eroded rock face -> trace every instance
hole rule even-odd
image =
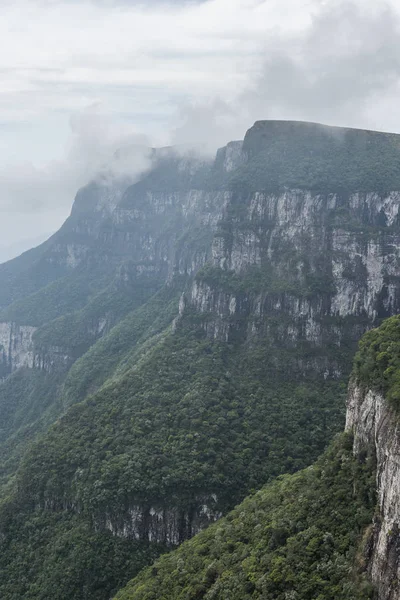
[[[103,523],[99,523],[100,527],[104,527],[109,530],[115,535],[171,545],[176,545],[192,537],[221,517],[222,513],[216,510],[217,497],[213,495],[208,495],[197,499],[192,505],[184,509],[174,507],[132,506],[127,513],[119,517],[115,514],[106,516]]]
[[[378,513],[375,518],[371,543],[369,550],[368,567],[371,578],[377,589],[379,600],[398,600],[400,596],[400,428],[398,416],[393,412],[385,399],[381,394],[368,390],[364,390],[352,384],[349,391],[346,424],[346,429],[354,432],[354,454],[359,455],[368,450],[374,452],[376,457],[377,471],[376,479],[378,500]]]
[[[203,327],[211,337],[227,340],[245,323],[244,338],[267,334],[290,345],[303,341],[315,348],[331,343],[339,347],[344,343],[354,344],[366,330],[383,318],[400,312],[400,229],[399,222],[400,192],[394,192],[384,195],[373,193],[360,193],[344,196],[337,194],[319,194],[298,190],[288,190],[280,194],[253,193],[247,196],[232,196],[227,199],[212,248],[213,279],[198,277],[188,297],[189,302],[198,312],[210,314]],[[230,276],[229,285],[224,285],[224,276]],[[237,278],[244,283],[235,290]]]
[[[400,191],[382,195],[372,192],[347,195],[314,193],[302,190],[287,190],[281,193],[254,192],[246,194],[226,190],[186,189],[175,191],[128,188],[125,192],[98,187],[79,196],[68,227],[79,242],[57,243],[50,249],[47,260],[66,265],[69,270],[79,269],[84,264],[99,260],[106,265],[117,261],[113,277],[118,285],[134,289],[150,282],[154,290],[178,276],[193,277],[208,262],[220,272],[213,282],[197,277],[186,296],[185,305],[204,315],[204,328],[210,337],[224,341],[240,334],[242,338],[268,337],[290,348],[304,342],[312,349],[332,345],[338,348],[355,344],[364,331],[384,318],[400,311],[400,227],[399,223]],[[54,365],[70,365],[69,349],[56,342],[53,348],[41,348],[35,360],[25,361],[26,365],[49,369]],[[241,144],[236,142],[219,151],[216,161],[226,173],[241,160]],[[90,344],[113,325],[112,314],[99,315],[98,322],[86,324]],[[342,367],[325,357],[320,357],[304,365],[336,377]],[[223,285],[224,273],[243,278],[243,285],[237,290]],[[253,281],[246,275],[253,269]],[[121,257],[132,257],[122,264]]]
[[[191,289],[187,284],[185,306],[204,315],[203,326],[209,336],[219,340],[267,338],[293,349],[303,342],[312,353],[322,347],[352,347],[367,328],[384,318],[400,311],[400,192],[339,192],[337,178],[327,182],[325,193],[287,187],[285,178],[278,187],[270,183],[274,173],[269,170],[277,157],[283,160],[290,149],[294,168],[304,153],[303,141],[310,152],[310,166],[314,164],[318,147],[328,154],[337,131],[314,124],[279,122],[258,122],[248,133],[244,142],[231,142],[217,152],[215,159],[204,159],[168,148],[151,152],[151,168],[134,181],[102,177],[78,191],[71,215],[61,229],[39,251],[32,254],[30,267],[14,265],[2,266],[3,280],[11,283],[0,287],[0,308],[13,310],[13,302],[54,280],[66,277],[66,285],[86,287],[81,283],[91,276],[91,294],[102,290],[95,287],[99,281],[109,283],[132,298],[139,289],[147,288],[149,296],[179,277],[186,282],[209,263],[223,275],[232,274],[242,279],[242,286],[224,285],[224,277],[217,277],[211,282],[198,276]],[[108,305],[103,311],[95,309],[95,321],[89,313],[80,330],[87,336],[72,352],[60,339],[50,340],[38,353],[37,366],[67,363],[108,331],[120,317]],[[34,310],[21,316],[18,307],[1,319],[42,327],[46,322],[46,312],[38,318]],[[304,365],[334,376],[343,368],[328,357],[317,357]],[[81,309],[79,305],[53,312],[55,317]],[[364,133],[345,130],[343,134],[372,140]],[[315,177],[299,178],[298,185],[314,184]]]
[[[47,245],[36,260],[29,290],[42,279],[94,272],[128,292],[147,287],[153,293],[179,276],[185,280],[196,277],[191,289],[186,291],[185,307],[204,315],[203,327],[209,336],[219,340],[268,338],[291,349],[303,342],[312,353],[323,347],[353,347],[365,330],[384,318],[400,311],[400,192],[380,193],[372,192],[340,193],[333,189],[328,193],[286,188],[279,192],[257,191],[242,185],[246,177],[257,182],[256,171],[245,172],[250,159],[269,148],[280,131],[289,145],[293,133],[306,127],[295,123],[259,123],[247,134],[245,143],[233,141],[218,151],[215,160],[204,161],[191,155],[181,156],[172,149],[157,150],[153,167],[136,182],[103,180],[90,184],[78,192],[70,218]],[[68,365],[77,354],[57,339],[37,353],[37,360],[27,363],[51,369],[56,363]],[[87,348],[116,323],[109,306],[103,313],[96,313],[96,322],[89,316],[82,327],[88,334],[80,347]],[[329,357],[318,356],[303,365],[335,377],[343,367]],[[220,272],[211,282],[196,275],[207,262]],[[224,285],[225,274],[242,277],[242,286]],[[317,141],[328,132],[313,124],[308,127]],[[269,162],[267,153],[260,168],[263,173]],[[18,322],[38,325],[25,316]],[[3,319],[18,321],[18,314]]]
[[[0,323],[0,378],[4,378],[5,376],[21,367],[27,367],[32,368],[34,364],[34,350],[32,337],[36,329],[35,327],[18,325],[14,323]]]

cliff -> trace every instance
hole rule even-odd
[[[122,600],[139,600],[149,597],[166,599],[179,597],[184,590],[186,594],[200,593],[209,598],[224,597],[228,592],[231,599],[259,598],[275,600],[310,598],[396,600],[400,597],[400,430],[399,422],[400,390],[400,317],[396,315],[363,336],[355,360],[347,397],[346,434],[331,444],[327,452],[311,467],[293,476],[281,478],[249,497],[230,514],[178,550],[158,560],[151,569],[146,569],[116,596]]]
[[[151,153],[152,166],[135,182],[98,180],[78,192],[70,218],[47,243],[0,268],[0,320],[4,333],[4,381],[0,384],[1,454],[0,472],[5,500],[0,506],[0,593],[4,594],[10,580],[16,582],[10,599],[35,597],[39,579],[46,599],[56,583],[65,586],[63,599],[90,597],[106,599],[150,558],[191,536],[228,512],[250,492],[284,473],[293,473],[312,464],[343,425],[345,387],[357,341],[365,331],[399,310],[400,186],[398,136],[300,123],[260,122],[248,131],[244,142],[229,143],[212,161],[168,148]],[[368,508],[360,494],[360,512],[353,523],[354,540],[347,547],[342,534],[331,560],[350,566],[343,557],[356,543]],[[60,562],[54,549],[66,536],[87,553],[88,584],[73,550]],[[340,484],[361,466],[354,460],[348,473],[339,453],[332,463]],[[113,577],[103,578],[100,562],[111,556],[116,563]],[[17,576],[33,556],[41,557],[24,577]],[[118,563],[125,552],[139,562]],[[343,504],[343,523],[349,514],[347,504]],[[352,496],[353,485],[346,487],[346,498]],[[98,555],[93,550],[98,543],[104,551]]]
[[[233,600],[276,600],[322,598],[329,600],[373,600],[375,591],[360,568],[357,550],[362,544],[363,533],[372,519],[375,497],[373,491],[373,469],[365,460],[361,461],[352,454],[351,436],[342,436],[335,441],[313,466],[294,475],[281,477],[250,496],[225,517],[177,549],[159,559],[150,567],[144,570],[116,595],[117,600],[174,600],[180,597],[229,598]]]
[[[0,323],[0,377],[4,377],[21,367],[33,367],[34,363],[33,343],[32,338],[35,331],[35,327],[25,326],[21,326],[11,323]]]
[[[57,355],[69,356],[68,366],[122,318],[178,276],[192,278],[207,262],[220,271],[219,289],[224,281],[234,288],[233,274],[246,275],[247,294],[226,293],[224,289],[212,290],[201,273],[187,298],[195,305],[214,307],[224,322],[207,324],[212,336],[215,327],[226,337],[227,321],[251,314],[255,333],[268,314],[270,323],[283,312],[289,316],[286,331],[271,334],[321,345],[329,336],[341,344],[341,319],[356,316],[359,324],[352,324],[351,343],[356,340],[369,323],[398,312],[399,192],[400,188],[399,135],[329,127],[311,123],[260,120],[247,132],[244,142],[231,142],[217,152],[214,161],[169,148],[150,151],[150,168],[133,184],[127,178],[112,180],[106,175],[78,191],[69,220],[49,241],[0,267],[0,322],[40,328],[34,340],[40,364],[58,363]]]
[[[399,310],[399,261],[400,233],[398,225],[400,195],[397,191],[384,196],[374,193],[359,193],[342,196],[338,194],[316,194],[299,190],[293,190],[280,194],[253,193],[245,198],[230,197],[213,242],[211,265],[198,273],[187,303],[201,313],[209,313],[206,326],[210,335],[228,340],[232,332],[251,338],[268,335],[277,343],[282,339],[288,347],[303,342],[311,349],[326,346],[328,342],[339,347],[354,344],[366,328]],[[342,368],[335,358],[327,357],[326,363],[318,367],[333,375]],[[247,320],[238,323],[238,316],[246,316]],[[280,319],[285,313],[285,323]]]
[[[396,316],[385,321],[380,328],[366,334],[360,344],[360,349],[356,357],[353,376],[349,391],[347,406],[346,429],[353,432],[354,438],[353,451],[357,457],[371,452],[376,462],[376,485],[378,501],[371,534],[367,549],[367,566],[369,574],[377,589],[379,600],[397,600],[400,596],[400,452],[399,405],[400,357],[400,318]]]
[[[379,600],[397,600],[400,596],[400,433],[398,419],[382,394],[351,385],[347,409],[346,428],[354,432],[354,452],[356,456],[372,449],[376,459],[376,483],[378,499],[377,512],[374,518],[373,528],[366,552],[368,568],[371,578],[377,589]]]

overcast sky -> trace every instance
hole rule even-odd
[[[68,214],[77,188],[93,176],[118,146],[133,142],[155,144],[199,142],[212,148],[242,136],[255,119],[270,118],[314,120],[331,124],[400,131],[400,63],[400,1],[360,0],[345,3],[338,0],[209,0],[199,1],[167,0],[2,0],[0,10],[0,260],[54,231]]]

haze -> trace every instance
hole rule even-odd
[[[76,190],[108,164],[115,150],[127,144],[160,145],[171,143],[200,144],[211,152],[231,139],[241,138],[255,119],[270,118],[313,120],[331,124],[400,132],[398,104],[400,73],[399,11],[397,2],[338,2],[318,0],[207,0],[203,2],[177,1],[164,2],[49,0],[10,0],[2,3],[0,25],[2,84],[0,90],[0,262],[37,243],[57,228],[69,213]],[[139,158],[127,166],[132,177],[145,168],[147,162]]]

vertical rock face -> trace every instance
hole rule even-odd
[[[241,317],[242,335],[248,337],[267,334],[291,344],[302,341],[316,348],[331,342],[339,348],[344,343],[354,343],[366,329],[382,318],[400,312],[400,228],[399,223],[400,193],[315,194],[310,191],[288,190],[279,194],[255,192],[245,196],[232,194],[228,199],[212,247],[212,270],[204,273],[200,272],[189,296],[190,303],[198,311],[209,315],[205,327],[210,336],[226,340],[237,333],[238,323]],[[273,327],[277,320],[281,320],[278,331]]]
[[[235,141],[229,142],[226,146],[218,150],[216,157],[215,164],[215,169],[220,172],[230,173],[240,166],[245,163],[245,157],[242,151],[243,147],[243,141]]]
[[[301,342],[315,357],[303,361],[301,368],[313,368],[335,377],[343,368],[336,359],[319,353],[320,347],[351,348],[366,329],[385,317],[400,312],[400,191],[350,191],[381,184],[367,178],[371,170],[360,169],[376,158],[373,149],[381,155],[387,145],[390,156],[396,156],[391,136],[327,128],[314,124],[278,122],[259,122],[247,133],[244,141],[231,142],[217,152],[215,160],[204,160],[189,154],[182,156],[171,148],[154,151],[152,167],[135,183],[105,179],[90,184],[78,192],[70,218],[43,248],[0,268],[0,320],[47,328],[45,344],[38,351],[38,359],[26,363],[48,368],[61,363],[67,365],[112,328],[121,316],[107,296],[124,297],[126,308],[136,293],[141,302],[180,275],[181,279],[197,278],[186,292],[185,307],[197,311],[209,336],[219,340],[266,338],[294,350]],[[65,336],[52,337],[54,319],[85,308],[87,313],[79,320],[77,349],[63,345]],[[59,288],[46,293],[46,285],[64,281]],[[103,295],[101,300],[90,302],[100,291]],[[205,264],[213,271],[202,272]],[[340,183],[345,177],[347,189]]]
[[[28,326],[21,326],[14,323],[0,323],[0,378],[5,376],[21,367],[28,367],[32,368],[34,364],[34,354],[32,336],[36,328]]]
[[[50,445],[45,442],[23,473],[21,497],[35,504],[36,498],[43,498],[37,508],[54,511],[79,511],[82,498],[98,529],[106,528],[116,535],[171,544],[182,542],[220,516],[228,504],[226,486],[237,480],[243,491],[254,451],[258,469],[276,457],[276,469],[304,463],[309,451],[294,443],[295,424],[303,426],[319,410],[333,415],[312,393],[307,412],[298,409],[306,394],[302,389],[281,413],[275,404],[285,404],[285,395],[265,399],[256,373],[279,373],[274,384],[302,382],[309,373],[319,379],[339,376],[349,367],[356,342],[364,331],[382,318],[400,311],[400,136],[340,131],[313,124],[257,123],[242,142],[232,142],[218,152],[214,162],[179,155],[170,149],[158,152],[152,168],[135,183],[92,182],[78,193],[70,218],[47,243],[0,268],[0,378],[25,365],[47,371],[65,366],[65,372],[76,358],[81,358],[103,333],[110,332],[109,340],[90,351],[70,380],[50,377],[48,401],[58,408],[83,399],[106,381],[105,395],[80,405],[88,412],[71,411],[72,419],[58,439],[59,429],[50,430]],[[376,522],[369,569],[383,600],[399,597],[392,580],[399,579],[399,450],[390,411],[378,395],[354,390],[349,401],[348,428],[355,428],[355,452],[361,452],[365,444],[372,444],[377,455],[380,520]],[[143,400],[142,421],[154,412],[149,431],[159,432],[166,411],[176,405],[184,415],[177,389],[187,377],[193,377],[193,387],[187,387],[187,428],[205,423],[204,446],[193,448],[189,436],[170,436],[168,425],[161,433],[160,454],[170,453],[171,461],[156,466],[154,448],[135,453],[150,434],[136,422],[140,404]],[[235,365],[254,347],[254,385],[231,382],[230,363],[192,338],[191,332],[202,327],[208,336],[239,349],[231,364]],[[173,300],[166,293],[166,313],[163,314],[162,299],[145,315],[149,299],[172,288],[176,298],[182,293],[174,324],[176,339],[166,339],[166,359],[177,369],[169,381],[169,366],[140,370],[135,365],[157,355],[156,339],[161,338],[174,314]],[[198,410],[203,395],[209,393],[210,405],[221,402],[221,419],[216,415],[216,437],[226,429],[240,440],[237,453],[227,436],[208,449],[210,427]],[[260,404],[260,436],[251,435],[245,446],[245,420]],[[207,378],[191,373],[191,342],[199,346]],[[272,445],[273,431],[266,411],[278,417],[279,452]],[[325,443],[325,431],[330,431],[321,418],[311,430]],[[174,346],[185,318],[189,330],[188,361],[184,336]],[[36,416],[48,407],[41,404],[42,386],[35,388]],[[122,320],[142,306],[143,332],[134,319]],[[141,379],[153,378],[159,386],[141,389]],[[231,474],[231,457],[238,457],[238,479]],[[179,431],[186,432],[180,415],[170,420]],[[249,395],[252,403],[242,412],[239,399]],[[170,465],[177,465],[177,478],[168,483]],[[194,467],[186,471],[186,457],[195,457]],[[168,348],[177,348],[176,368]],[[210,468],[201,470],[199,461],[208,460]],[[152,468],[157,474],[150,486],[147,485]],[[127,387],[114,387],[127,376]],[[57,396],[61,386],[72,392]],[[115,338],[110,331],[120,319]],[[6,435],[15,435],[12,423]]]
[[[164,544],[171,546],[176,545],[192,537],[209,525],[219,519],[222,515],[215,507],[217,500],[217,496],[208,494],[203,497],[198,497],[193,505],[187,508],[167,507],[152,507],[139,505],[130,507],[124,515],[103,515],[102,522],[96,523],[99,528],[105,527],[115,535]]]
[[[377,472],[376,480],[378,499],[378,513],[375,518],[368,558],[368,568],[371,578],[377,589],[379,600],[398,600],[400,596],[400,428],[398,416],[393,413],[384,397],[378,393],[361,389],[355,385],[351,385],[348,400],[346,426],[347,430],[352,430],[354,434],[354,451],[357,456],[372,449],[376,456]]]

